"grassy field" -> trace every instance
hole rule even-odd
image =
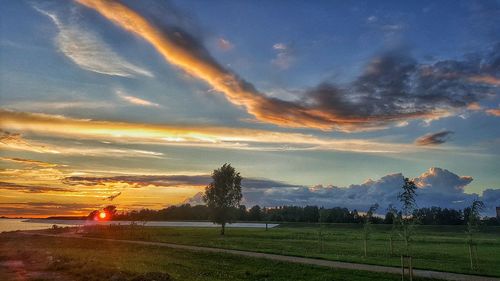
[[[0,234],[0,280],[35,280],[39,281],[48,280],[68,281],[73,280],[111,280],[116,281],[129,280],[138,281],[153,280],[140,275],[146,272],[158,272],[162,274],[166,281],[169,275],[172,280],[309,280],[348,280],[352,281],[373,280],[400,280],[399,276],[394,275],[357,271],[333,269],[242,257],[225,254],[208,253],[185,251],[141,245],[131,245],[118,242],[101,242],[55,237],[44,237],[28,236],[12,234]],[[152,232],[173,234],[173,230],[180,235],[194,232],[188,229],[156,229]],[[202,237],[210,236],[215,229],[197,231]],[[230,235],[236,235],[232,230]]]
[[[363,245],[361,225],[349,224],[332,224],[320,227],[308,225],[285,224],[280,227],[267,230],[261,229],[227,229],[227,234],[223,237],[219,236],[218,229],[206,228],[150,228],[131,230],[124,228],[109,228],[99,229],[89,234],[91,236],[126,239],[147,240],[182,244],[246,250],[270,253],[327,259],[381,265],[400,266],[400,254],[403,246],[400,240],[394,242],[394,252],[391,256],[389,239],[390,233],[390,226],[384,225],[374,225],[374,229],[368,244],[368,257],[363,257]],[[469,258],[463,226],[417,226],[411,248],[415,268],[471,274],[495,276],[500,276],[500,227],[484,227],[481,232],[477,234],[477,249],[479,261],[479,270],[470,271],[469,267]]]

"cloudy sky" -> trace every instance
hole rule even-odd
[[[0,13],[0,215],[19,216],[41,216],[61,214],[83,214],[110,203],[116,204],[120,209],[157,208],[184,202],[197,202],[212,170],[228,161],[245,177],[244,204],[270,206],[285,204],[339,206],[362,209],[375,202],[386,206],[393,202],[404,177],[414,178],[420,188],[419,205],[462,208],[477,196],[487,203],[489,214],[500,201],[500,5],[498,1],[329,1],[310,3],[301,1],[132,1],[77,0],[73,1],[5,1]]]

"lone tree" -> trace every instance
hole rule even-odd
[[[464,211],[464,216],[466,220],[466,226],[467,242],[469,250],[470,266],[471,270],[477,269],[477,246],[473,239],[473,234],[479,231],[479,226],[481,218],[481,213],[485,206],[483,202],[476,199],[472,203],[470,207],[466,208]],[[474,264],[474,258],[476,262],[476,267]]]
[[[389,237],[390,254],[394,256],[394,249],[393,244],[394,236],[397,235],[398,225],[400,225],[401,217],[401,215],[395,207],[391,204],[390,204],[387,210],[386,216],[384,220],[384,223],[392,225]]]
[[[409,256],[409,246],[413,230],[414,222],[413,212],[416,207],[416,199],[415,201],[417,186],[413,181],[408,178],[404,178],[404,184],[402,187],[402,191],[398,194],[398,198],[402,204],[401,217],[400,224],[401,222],[401,232],[400,234],[405,244],[405,254]]]
[[[371,222],[372,224],[372,218],[376,210],[377,210],[379,206],[377,203],[373,205],[372,204],[364,217],[363,224],[363,229],[364,249],[364,257],[367,257],[367,243],[369,239],[370,234],[372,231]]]
[[[212,182],[206,187],[203,199],[211,211],[211,218],[214,223],[221,224],[221,235],[224,235],[226,223],[231,222],[235,214],[234,214],[233,210],[237,208],[242,198],[241,185],[242,178],[231,165],[226,163],[220,168],[212,172]]]

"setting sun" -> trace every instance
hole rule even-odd
[[[99,215],[100,220],[101,219],[105,219],[107,215],[106,216],[106,212],[100,212]]]

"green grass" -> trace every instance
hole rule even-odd
[[[324,226],[320,229],[323,234],[323,245],[322,249],[319,237],[319,226],[290,224],[268,230],[260,229],[227,229],[226,236],[220,237],[218,229],[208,228],[148,228],[132,231],[125,228],[107,228],[94,231],[89,235],[110,238],[145,240],[182,244],[254,251],[352,262],[394,266],[400,266],[400,256],[403,246],[401,241],[394,241],[394,255],[390,254],[389,238],[390,226],[384,225],[374,225],[374,229],[368,244],[368,258],[363,257],[362,225],[352,224],[332,224]],[[479,260],[479,270],[469,270],[468,248],[465,242],[464,226],[417,226],[411,248],[415,268],[480,275],[500,276],[500,227],[484,227],[481,232],[476,235]]]
[[[400,280],[400,277],[396,275],[358,271],[334,269],[287,263],[223,254],[188,251],[140,245],[133,245],[117,242],[80,240],[70,238],[30,236],[32,237],[15,234],[0,234],[0,264],[10,260],[21,260],[34,271],[54,274],[50,277],[30,279],[25,280],[110,280],[114,276],[121,276],[123,280],[129,280],[138,274],[146,272],[160,272],[167,273],[175,280],[313,280],[348,280],[352,281],[375,280]],[[0,280],[13,280],[13,275],[0,266]],[[191,231],[187,229],[176,229],[183,233]],[[165,229],[155,229],[154,231],[169,231]]]

